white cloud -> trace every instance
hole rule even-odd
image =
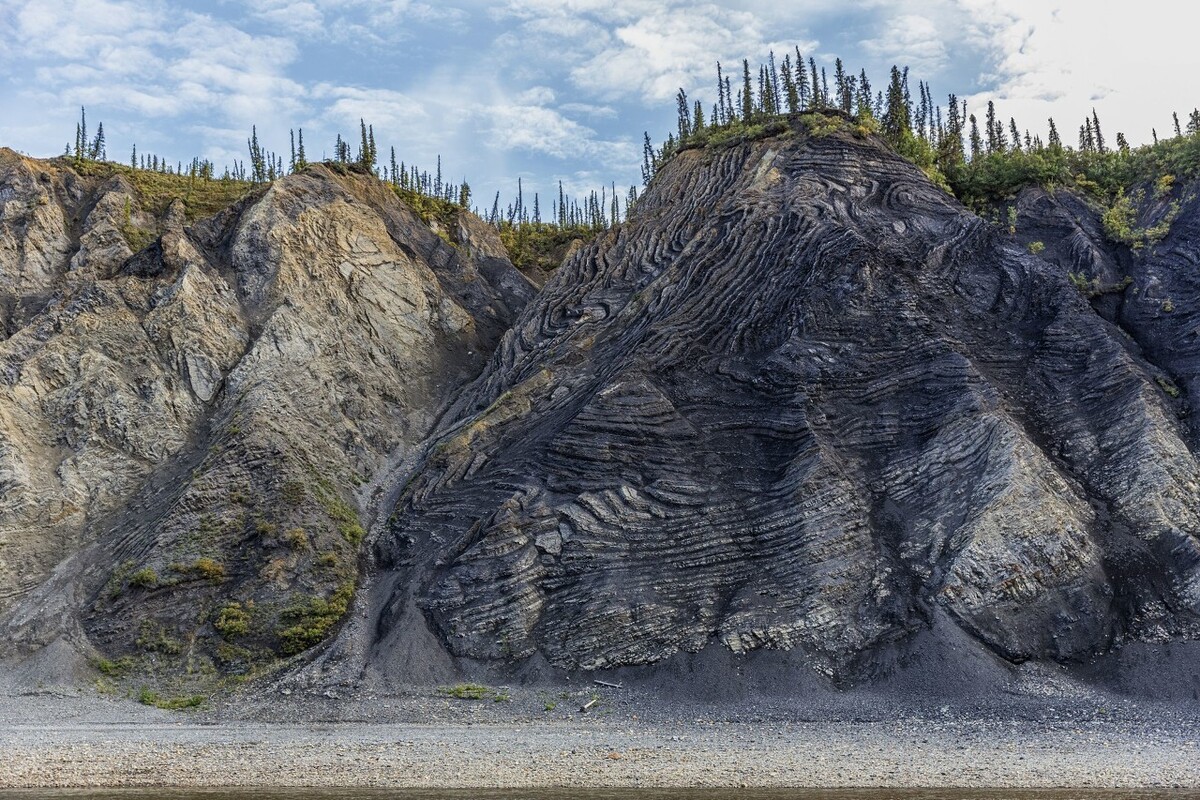
[[[436,23],[443,26],[454,26],[467,16],[463,10],[444,3],[429,4],[412,0],[289,0],[240,0],[236,3],[224,0],[223,4],[240,7],[253,18],[283,32],[309,38],[359,44],[366,42],[379,44],[397,41],[412,37],[411,22]]]
[[[511,104],[494,104],[477,108],[476,113],[481,121],[489,127],[487,140],[492,148],[503,150],[525,150],[560,159],[587,157],[608,161],[628,159],[633,148],[629,140],[608,141],[597,139],[595,131],[570,119],[552,108],[519,102]]]
[[[946,64],[948,56],[945,44],[946,35],[931,17],[917,14],[904,14],[888,20],[885,30],[876,38],[865,40],[860,43],[866,54],[881,61],[908,66],[917,71],[926,73],[939,70]]]
[[[1117,131],[1123,131],[1132,143],[1149,141],[1153,126],[1164,136],[1170,127],[1172,110],[1183,114],[1198,103],[1191,80],[1200,67],[1200,52],[1195,48],[1193,29],[1182,20],[1180,7],[1166,3],[1143,3],[1135,8],[1075,0],[1047,3],[1036,0],[956,0],[974,21],[971,34],[990,49],[993,65],[983,80],[996,87],[967,99],[976,108],[993,98],[1004,118],[1015,117],[1020,126],[1044,132],[1047,118],[1053,115],[1065,140],[1095,107],[1111,143]]]
[[[141,117],[143,133],[132,132],[131,138],[143,142],[157,138],[144,120],[192,117],[218,119],[244,131],[265,119],[286,119],[301,107],[305,88],[285,74],[299,54],[294,42],[277,36],[254,36],[212,16],[174,10],[161,2],[135,2],[131,0],[28,0],[15,6],[8,53],[25,66],[24,81],[18,72],[12,81],[21,107],[48,107],[60,113],[84,105]],[[235,147],[239,139],[223,143],[208,143],[208,147]],[[173,136],[174,130],[162,130],[158,147],[163,146],[162,135]],[[109,126],[110,137],[122,123]]]
[[[746,57],[755,62],[774,50],[781,56],[797,45],[807,49],[815,45],[810,41],[798,41],[800,11],[776,8],[771,13],[756,13],[745,8],[757,3],[745,2],[696,4],[679,0],[511,0],[496,14],[522,20],[521,33],[506,36],[511,40],[541,40],[561,54],[571,84],[593,97],[609,101],[632,97],[649,104],[669,103],[680,87],[708,101],[715,92],[714,68],[717,61],[735,63]],[[791,38],[784,38],[775,23],[782,15],[790,19]]]

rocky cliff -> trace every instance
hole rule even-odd
[[[462,385],[472,378],[534,289],[508,262],[494,231],[464,212],[451,230],[433,230],[373,177],[318,165],[258,191],[215,217],[187,225],[187,207],[178,200],[155,214],[124,175],[87,179],[63,163],[38,162],[0,150],[0,270],[5,329],[0,354],[0,606],[10,606],[3,647],[26,652],[62,640],[98,656],[109,671],[236,672],[312,647],[330,634],[348,606],[358,575],[358,548],[393,476]]]
[[[214,217],[195,221],[180,202],[154,209],[120,174],[97,178],[0,150],[0,297],[5,333],[0,358],[0,647],[4,654],[83,653],[110,675],[245,674],[301,652],[318,660],[305,679],[428,683],[488,671],[525,675],[668,665],[703,651],[731,670],[774,652],[802,671],[842,685],[883,677],[924,648],[946,664],[1088,663],[1100,655],[1200,639],[1200,465],[1191,410],[1199,392],[1200,202],[1191,185],[1147,187],[1133,212],[1144,236],[1136,248],[1109,240],[1095,205],[1071,193],[1028,189],[986,220],[967,210],[877,139],[833,123],[814,134],[799,122],[781,136],[681,152],[663,167],[627,222],[573,253],[539,293],[511,266],[495,233],[465,212],[448,224],[424,222],[374,178],[321,165],[261,188]]]
[[[710,648],[789,651],[805,665],[841,683],[879,674],[904,644],[933,629],[937,639],[970,642],[1005,661],[1080,661],[1132,641],[1167,642],[1200,637],[1200,472],[1189,414],[1196,382],[1197,198],[1178,190],[1182,211],[1160,244],[1136,252],[1105,240],[1096,210],[1073,196],[1031,191],[1019,198],[1013,230],[977,218],[880,143],[843,130],[816,137],[799,128],[780,138],[679,154],[659,173],[630,222],[571,258],[505,334],[487,369],[439,426],[375,550],[384,574],[375,607],[379,633],[367,665],[386,676],[403,670],[416,610],[451,654],[470,663],[543,663],[571,671],[647,665]],[[1107,293],[1079,289],[1078,272],[1118,287]],[[1141,211],[1149,225],[1165,204]]]

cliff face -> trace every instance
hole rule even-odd
[[[142,210],[136,190],[121,176],[89,181],[69,169],[0,151],[0,265],[6,333],[0,350],[0,608],[12,606],[2,627],[4,649],[26,651],[66,637],[132,669],[162,665],[168,672],[212,664],[232,672],[317,644],[335,629],[357,581],[359,546],[393,471],[427,435],[443,406],[481,369],[496,340],[534,290],[508,263],[493,231],[465,213],[440,237],[373,178],[318,166],[274,184],[213,218],[189,227],[180,202],[156,216]]]
[[[389,676],[404,672],[416,611],[454,657],[489,662],[540,660],[571,670],[647,664],[708,647],[790,650],[826,676],[849,681],[873,672],[886,650],[945,620],[1006,660],[1077,659],[1131,641],[1194,640],[1200,633],[1200,522],[1194,502],[1200,479],[1188,417],[1195,382],[1196,200],[1190,199],[1164,241],[1136,254],[1105,241],[1096,214],[1073,197],[1023,196],[1017,237],[979,220],[879,143],[842,131],[818,138],[798,131],[782,138],[678,155],[659,173],[632,220],[574,256],[525,309],[481,376],[440,424],[376,548],[382,574],[374,608],[379,630],[368,667]],[[1083,261],[1104,269],[1135,261],[1131,298],[1106,316],[1067,277]],[[1035,236],[1054,246],[1030,253]]]
[[[427,225],[373,177],[317,166],[263,188],[214,217],[191,224],[184,204],[152,208],[125,175],[94,176],[0,152],[0,657],[66,650],[105,658],[105,670],[145,675],[246,673],[339,636],[310,677],[442,682],[458,670],[593,670],[659,664],[693,652],[786,651],[790,660],[842,684],[881,676],[904,650],[924,641],[950,660],[1082,662],[1133,643],[1193,642],[1200,637],[1200,466],[1192,412],[1199,384],[1200,203],[1190,186],[1147,186],[1132,222],[1157,234],[1136,249],[1107,240],[1097,209],[1069,192],[1024,191],[990,223],[966,210],[878,141],[841,128],[817,137],[800,127],[782,137],[680,153],[656,177],[631,220],[575,252],[539,292],[511,266],[495,233],[470,215]]]

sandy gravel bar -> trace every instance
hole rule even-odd
[[[1165,731],[1121,731],[1117,724],[1032,729],[1026,724],[944,723],[917,726],[909,722],[855,723],[648,725],[610,720],[603,723],[435,726],[356,724],[321,725],[144,723],[134,725],[6,726],[0,733],[0,787],[201,786],[393,786],[416,787],[680,786],[969,787],[1200,787],[1200,745]]]

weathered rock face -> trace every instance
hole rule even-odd
[[[329,635],[344,612],[358,577],[358,548],[393,469],[427,436],[441,410],[482,367],[499,337],[534,289],[507,261],[493,231],[464,213],[444,240],[374,178],[319,166],[283,180],[212,219],[187,227],[178,202],[156,217],[142,213],[135,190],[120,177],[89,183],[69,170],[0,152],[0,262],[10,334],[0,344],[0,607],[0,642],[7,649],[32,649],[64,636],[87,640],[106,656],[167,664],[186,659],[189,672],[211,663],[227,671],[307,648]],[[134,256],[128,240],[130,225],[147,227],[157,238]]]
[[[592,669],[644,664],[708,647],[794,649],[815,669],[843,680],[863,674],[878,653],[942,617],[1012,661],[1078,658],[1129,641],[1200,637],[1200,529],[1195,433],[1183,423],[1197,370],[1194,322],[1199,211],[1193,200],[1157,251],[1136,256],[1138,293],[1106,320],[1067,279],[1079,259],[1115,264],[1131,254],[1104,242],[1095,214],[1070,198],[1022,198],[1023,214],[1055,232],[1041,257],[970,213],[883,146],[842,131],[816,139],[798,131],[792,136],[676,156],[657,177],[631,220],[571,258],[504,337],[487,370],[442,421],[375,549],[383,572],[374,606],[379,629],[369,668],[398,675],[415,608],[453,656],[515,663],[538,655],[558,667]],[[1176,310],[1166,315],[1157,297],[1169,294]]]

